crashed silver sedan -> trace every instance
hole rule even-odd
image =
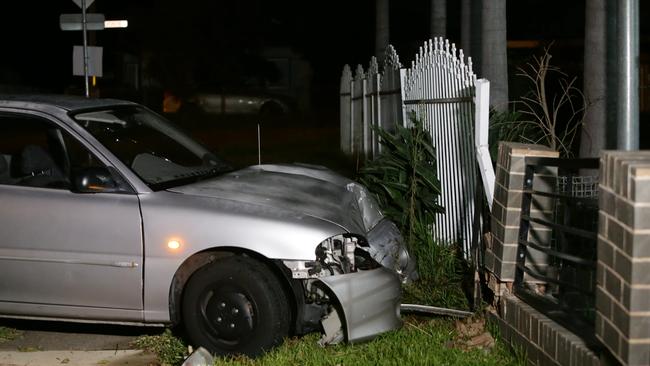
[[[0,317],[125,324],[183,325],[192,346],[202,346],[217,354],[241,353],[254,356],[281,343],[285,336],[322,331],[322,344],[361,341],[400,327],[400,284],[415,277],[414,263],[402,245],[396,225],[384,218],[366,188],[323,167],[303,165],[260,165],[234,171],[219,158],[163,118],[140,105],[126,101],[55,96],[0,96]]]

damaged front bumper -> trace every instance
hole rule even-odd
[[[404,247],[400,233],[396,226],[388,220],[382,220],[368,235],[367,239],[363,236],[346,233],[330,237],[322,242],[316,247],[314,260],[284,260],[283,264],[291,273],[294,283],[299,283],[298,312],[296,327],[297,332],[308,332],[320,328],[324,333],[320,345],[336,343],[341,341],[356,342],[366,340],[385,332],[401,327],[400,310],[401,285],[417,278],[414,262]]]
[[[348,342],[357,342],[367,340],[387,331],[401,328],[402,322],[400,316],[400,303],[401,283],[399,277],[392,271],[382,266],[376,269],[319,278],[318,285],[324,286],[338,301],[339,309],[330,312],[322,321],[324,334],[320,344],[337,343],[343,334]]]

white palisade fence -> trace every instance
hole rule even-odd
[[[410,126],[409,115],[413,113],[421,121],[431,137],[436,150],[438,175],[441,182],[442,193],[439,202],[447,212],[437,215],[433,236],[441,242],[462,244],[466,257],[479,239],[481,224],[477,199],[482,199],[480,176],[490,206],[494,183],[494,175],[487,151],[488,102],[489,84],[486,80],[477,80],[472,70],[471,59],[465,60],[462,50],[457,51],[455,45],[441,38],[426,41],[409,68],[402,68],[395,50],[389,45],[381,71],[375,58],[371,59],[367,72],[359,64],[353,77],[349,66],[345,65],[341,80],[341,151],[360,159],[373,159],[380,151],[381,147],[372,126],[380,127],[392,132],[396,124]],[[475,98],[479,87],[481,98]]]
[[[341,102],[340,119],[341,123],[340,142],[341,149],[344,153],[357,157],[371,158],[377,155],[380,150],[378,138],[374,133],[372,126],[383,128],[393,132],[395,124],[402,124],[401,84],[400,71],[401,66],[397,54],[392,46],[388,46],[381,73],[376,58],[372,57],[366,73],[362,66],[358,65],[353,76],[349,66],[345,65],[342,73],[340,91]]]

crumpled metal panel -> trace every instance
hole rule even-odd
[[[169,191],[189,195],[223,199],[277,209],[283,209],[335,223],[351,233],[364,234],[370,229],[369,225],[381,219],[381,212],[372,202],[370,195],[366,194],[363,187],[329,170],[295,165],[259,165],[240,170],[212,179],[169,189]]]
[[[367,239],[370,247],[369,252],[374,259],[383,266],[398,272],[403,283],[409,283],[419,278],[418,274],[416,270],[416,259],[410,255],[406,248],[404,241],[398,228],[391,220],[384,219],[371,230],[367,235]]]
[[[367,340],[387,331],[401,328],[402,322],[400,316],[400,303],[401,287],[399,278],[394,272],[386,268],[381,267],[377,269],[321,278],[319,281],[332,291],[341,305],[344,321],[346,338],[348,342],[357,342]]]

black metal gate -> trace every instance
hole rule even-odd
[[[515,280],[515,294],[576,334],[582,337],[589,346],[599,347],[594,335],[598,211],[597,178],[583,173],[589,170],[593,172],[599,168],[599,160],[593,159],[526,158],[526,165],[522,198],[522,205]],[[536,180],[545,179],[547,184],[536,184]],[[535,229],[550,235],[535,235]],[[544,209],[535,209],[536,204]],[[541,171],[544,177],[539,177]]]

